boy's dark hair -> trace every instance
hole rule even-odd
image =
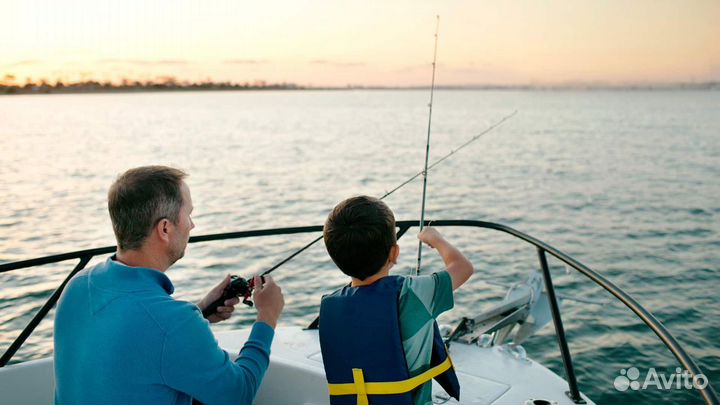
[[[343,273],[352,277],[363,280],[379,272],[387,261],[392,247],[396,244],[395,218],[392,212],[386,204],[376,198],[365,196],[359,196],[347,199],[338,204],[329,215],[324,225],[323,236],[327,251],[335,263]]]
[[[174,168],[162,166],[147,166],[131,169],[120,175],[112,185],[108,194],[108,207],[119,250],[135,250],[140,248],[153,227],[161,218],[166,218],[172,222],[177,224],[180,209],[183,203],[181,188],[182,180],[187,176],[185,172]]]

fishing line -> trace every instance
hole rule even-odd
[[[420,171],[403,182],[391,190],[386,192],[383,196],[378,199],[382,200],[411,182],[425,172],[429,171],[444,161],[469,145],[484,135],[490,132],[517,114],[517,109],[481,132],[474,136],[464,143],[441,158],[437,160],[427,167],[427,170]],[[272,267],[268,270],[262,273],[262,275],[267,275],[292,259],[316,243],[324,237],[321,235]]]
[[[427,174],[429,157],[432,113],[436,67],[437,49],[439,25],[439,14],[436,17],[436,25],[435,36],[432,76],[430,94],[430,101],[428,105],[429,109],[429,115],[427,132],[425,158],[424,162],[423,179],[422,199],[421,206],[421,212],[419,225],[420,233],[424,228],[425,206],[426,201],[427,181]],[[422,249],[423,242],[419,240],[418,243],[417,266],[415,272],[415,276],[419,275],[421,265]]]
[[[210,304],[203,311],[203,315],[208,316],[215,313],[218,307],[224,305],[225,300],[235,297],[243,297],[243,304],[252,305],[252,303],[249,299],[254,288],[254,279],[247,280],[241,277],[234,277],[230,284],[224,290],[222,296]],[[480,133],[474,136],[460,146],[428,166],[426,170],[420,171],[390,191],[385,193],[380,199],[383,199],[392,194],[419,176],[424,174],[473,142],[513,117],[517,112],[517,110],[503,118]],[[272,272],[321,240],[324,236],[320,236],[261,274],[261,277]]]

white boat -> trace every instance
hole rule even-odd
[[[442,327],[460,382],[462,404],[524,404],[551,405],[594,404],[579,389],[561,320],[559,306],[546,259],[548,253],[604,288],[634,312],[652,329],[692,376],[700,374],[698,366],[660,322],[630,296],[599,274],[547,244],[504,225],[481,221],[461,220],[433,220],[434,227],[461,226],[493,229],[510,234],[532,245],[538,251],[539,269],[509,288],[505,297],[479,314],[470,314],[456,325]],[[317,322],[306,327],[278,328],[273,343],[270,365],[254,404],[315,404],[330,403],[319,344]],[[48,404],[54,401],[53,359],[48,358],[7,365],[13,355],[40,321],[54,305],[66,282],[95,256],[110,254],[116,247],[106,247],[0,265],[0,273],[67,260],[80,260],[78,264],[22,333],[0,359],[0,404]],[[561,377],[528,356],[521,344],[550,322],[554,324],[566,378]],[[313,232],[321,232],[322,226],[295,227],[199,236],[191,238],[190,243],[227,239]],[[249,333],[249,328],[215,333],[220,346],[229,353],[238,353]],[[433,402],[437,404],[457,404],[434,381]],[[711,383],[698,390],[707,404],[719,404]],[[410,228],[418,225],[418,221],[400,221],[398,238]]]
[[[455,343],[451,345],[451,353],[460,382],[462,403],[475,404],[533,404],[574,404],[564,393],[567,389],[567,382],[543,366],[529,359],[520,359],[498,346],[482,348],[475,344]],[[278,328],[272,348],[271,363],[256,399],[255,404],[319,404],[328,403],[328,394],[320,350],[317,330],[307,330],[299,328]],[[52,357],[9,366],[0,370],[0,402],[4,404],[44,404],[53,403],[53,370]],[[218,332],[217,338],[222,348],[230,353],[238,353],[249,333],[248,329]],[[453,399],[448,400],[442,389],[435,385],[433,398],[436,403],[458,403]],[[533,402],[543,400],[548,402]]]

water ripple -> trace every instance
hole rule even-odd
[[[414,91],[250,92],[108,95],[66,95],[0,98],[3,126],[0,157],[0,262],[115,244],[106,209],[106,189],[123,169],[140,164],[171,164],[188,170],[195,208],[195,235],[286,226],[322,224],[329,210],[341,199],[358,194],[380,195],[420,170],[426,131],[425,92]],[[720,278],[720,214],[717,158],[720,154],[720,92],[508,92],[439,90],[434,112],[431,160],[438,158],[513,109],[521,111],[514,119],[436,168],[429,176],[427,210],[429,218],[477,219],[503,223],[541,239],[577,258],[625,289],[665,323],[714,381],[720,381],[718,282]],[[619,394],[611,386],[620,369],[632,366],[674,369],[677,363],[646,326],[598,287],[550,257],[550,265],[560,294],[610,300],[610,305],[594,305],[563,301],[563,315],[582,390],[597,402],[697,403],[694,393],[651,391]],[[479,271],[456,295],[456,308],[441,317],[442,323],[454,323],[503,298],[506,289],[490,283],[513,284],[538,267],[536,249],[503,234],[489,230],[443,229],[444,234],[469,256]],[[196,302],[227,273],[249,275],[265,270],[316,236],[311,234],[191,245],[186,256],[168,274],[176,285],[176,298]],[[273,274],[287,295],[283,323],[304,326],[317,314],[320,296],[348,281],[329,260],[321,242]],[[69,263],[0,275],[0,347],[6,347],[73,265]],[[564,375],[551,325],[525,343],[529,355]],[[386,199],[400,221],[419,217],[421,184],[415,181]],[[41,357],[52,353],[52,321],[48,317],[17,356],[17,361]],[[414,260],[416,241],[411,234],[400,240],[401,260],[396,272],[407,275]],[[248,326],[254,319],[254,311],[243,308],[217,329]],[[441,261],[428,250],[424,260],[428,271],[441,268]]]

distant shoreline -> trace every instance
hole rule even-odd
[[[67,85],[33,84],[21,86],[5,85],[0,85],[0,95],[72,94],[88,94],[164,92],[217,91],[289,91],[302,90],[306,91],[331,90],[335,91],[342,90],[428,90],[430,86],[358,86],[330,87],[300,86],[293,84],[247,85],[220,83],[207,83],[183,85],[176,84],[151,83],[136,85],[116,85],[105,83],[89,82]],[[693,83],[614,85],[589,84],[547,85],[476,85],[454,86],[436,86],[436,90],[474,90],[497,91],[608,91],[658,91],[681,90],[720,90],[720,82],[706,82],[702,83]]]

